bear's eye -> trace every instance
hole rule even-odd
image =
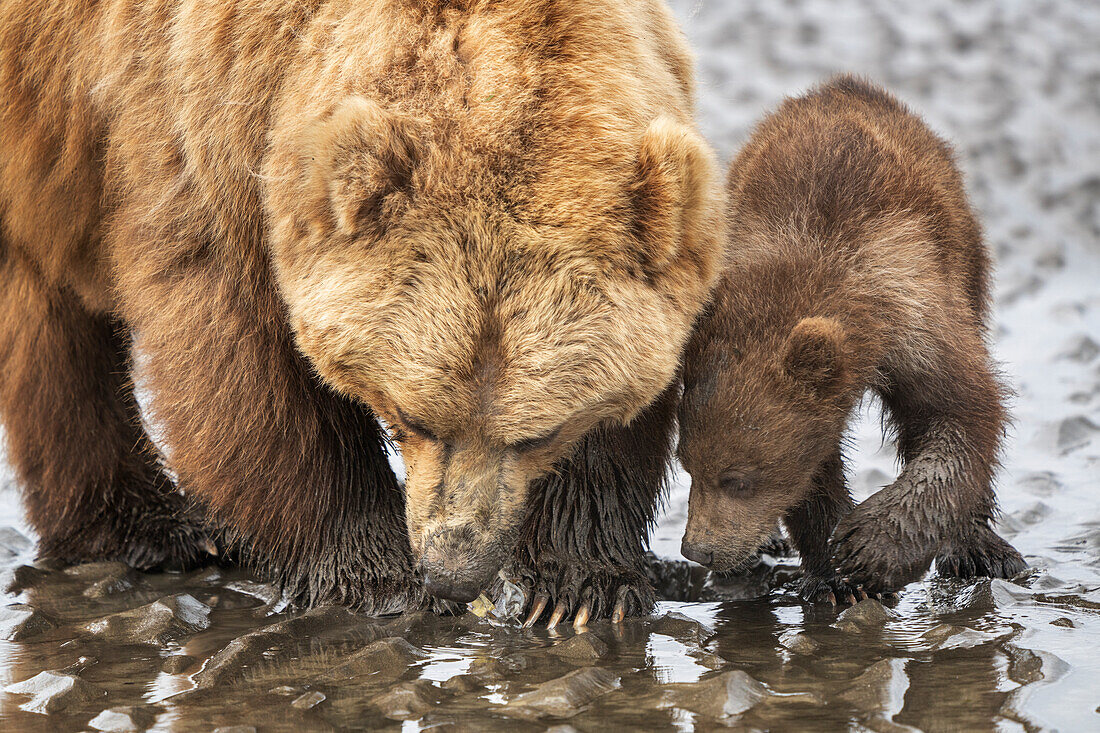
[[[439,438],[428,428],[418,421],[409,417],[399,408],[395,408],[398,418],[400,419],[401,427],[423,439],[435,442],[439,442]]]
[[[753,492],[755,483],[754,478],[751,473],[737,470],[726,471],[720,478],[719,483],[721,490],[737,496],[748,496]]]
[[[512,444],[512,448],[516,451],[522,453],[546,447],[552,443],[558,436],[561,428],[558,428],[543,436],[522,440]]]

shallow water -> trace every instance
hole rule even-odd
[[[113,565],[29,572],[33,549],[0,531],[0,589],[15,584],[0,604],[28,604],[33,610],[0,609],[0,636],[23,635],[0,643],[0,689],[52,669],[73,677],[39,678],[44,695],[0,692],[0,730],[48,731],[111,727],[103,711],[125,705],[137,727],[190,731],[242,724],[263,731],[362,728],[513,730],[711,729],[729,725],[761,729],[1100,730],[1100,279],[1100,6],[1091,0],[896,3],[891,0],[671,0],[700,58],[700,113],[704,132],[728,161],[758,117],[781,99],[837,70],[864,73],[895,90],[957,144],[961,164],[997,261],[995,353],[1017,395],[999,486],[1003,531],[1035,569],[1012,582],[949,583],[934,578],[909,586],[884,614],[873,603],[842,619],[842,609],[802,605],[784,591],[795,561],[784,558],[749,577],[704,586],[701,570],[667,562],[658,566],[665,600],[654,619],[592,625],[587,634],[494,627],[473,617],[371,620],[328,610],[294,621],[270,612],[271,589],[237,571],[210,570],[186,575],[132,575]],[[853,431],[851,482],[860,497],[889,482],[896,471],[871,404]],[[675,559],[685,517],[687,484],[679,473],[653,543],[658,556]],[[22,526],[15,492],[0,489],[0,525]],[[93,621],[165,599],[176,600],[100,624]]]
[[[377,729],[540,730],[562,723],[577,729],[703,730],[729,725],[774,729],[836,728],[966,730],[1095,726],[1100,666],[1084,643],[1100,634],[1100,592],[1040,570],[1014,582],[988,580],[970,584],[933,580],[910,588],[896,602],[865,601],[851,610],[804,605],[779,586],[762,599],[724,602],[663,602],[653,618],[594,623],[584,632],[495,626],[473,615],[442,617],[426,613],[377,620],[330,608],[297,615],[272,612],[272,590],[241,572],[211,568],[187,574],[136,574],[111,562],[51,570],[20,565],[26,554],[7,562],[3,580],[36,616],[9,620],[4,631],[25,637],[0,643],[4,683],[21,682],[48,670],[76,677],[76,689],[36,698],[31,690],[0,695],[0,728],[7,730],[76,730],[108,723],[101,711],[123,708],[130,719],[153,730],[202,731],[241,724],[263,730]],[[768,561],[749,584],[781,582],[792,575],[791,560]],[[658,564],[668,590],[697,593],[674,565]],[[704,593],[739,595],[747,585],[733,579]]]

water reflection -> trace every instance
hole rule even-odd
[[[0,729],[29,731],[84,728],[104,710],[132,706],[121,712],[157,730],[202,731],[238,724],[262,729],[541,730],[565,721],[579,731],[604,727],[678,731],[737,725],[760,728],[903,730],[1041,728],[1057,703],[1047,691],[1054,682],[1085,711],[1096,689],[1087,664],[1074,666],[1059,655],[1100,631],[1097,594],[1078,578],[1068,581],[1039,570],[1017,584],[997,580],[966,584],[934,580],[913,587],[893,604],[866,602],[848,610],[802,605],[785,584],[791,562],[773,561],[743,579],[702,580],[679,563],[654,563],[654,572],[668,597],[691,598],[721,595],[740,600],[765,579],[764,597],[751,600],[665,601],[654,616],[617,626],[597,622],[580,638],[568,627],[555,632],[492,626],[472,616],[445,618],[423,613],[388,619],[363,618],[335,608],[296,615],[278,613],[270,588],[237,571],[210,569],[190,574],[141,575],[109,562],[66,569],[22,565],[27,555],[18,555],[3,570],[9,593],[3,633],[18,640],[0,642],[3,685],[37,680],[0,696]]]

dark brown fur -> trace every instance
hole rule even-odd
[[[1025,567],[1020,555],[990,529],[995,507],[992,481],[1006,419],[1004,396],[985,343],[989,260],[949,147],[890,95],[858,79],[842,77],[803,97],[789,100],[761,124],[730,169],[730,261],[711,308],[699,322],[687,353],[679,451],[693,482],[684,554],[727,570],[752,553],[780,519],[803,558],[809,596],[860,587],[869,592],[893,591],[921,576],[935,558],[941,573],[1008,577]],[[896,481],[853,509],[844,477],[842,441],[850,415],[868,389],[880,395],[897,435],[902,471]]]

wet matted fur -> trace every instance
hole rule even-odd
[[[949,147],[888,93],[858,79],[843,76],[802,97],[789,100],[761,123],[729,170],[729,262],[712,305],[700,321],[687,350],[679,452],[693,479],[684,554],[725,570],[749,556],[782,519],[803,559],[808,594],[892,591],[919,577],[935,558],[941,573],[1009,577],[1025,567],[1020,555],[990,529],[995,507],[992,481],[1005,424],[1004,392],[987,349],[988,256]],[[844,474],[842,442],[850,414],[869,389],[881,397],[896,433],[903,469],[896,481],[853,509]]]

